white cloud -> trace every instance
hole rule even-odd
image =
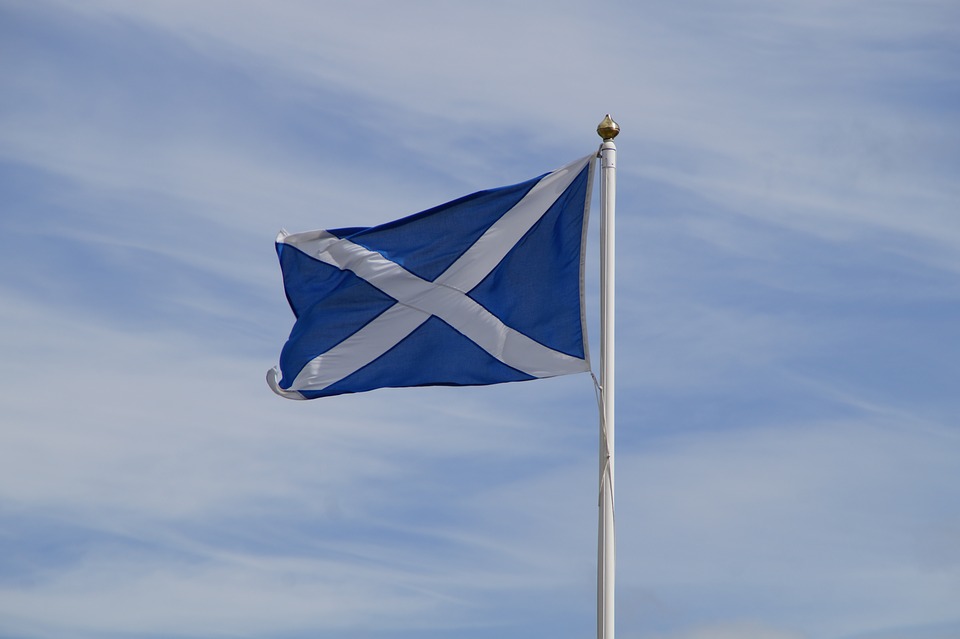
[[[950,619],[952,605],[949,593],[960,584],[958,566],[939,561],[935,570],[918,552],[923,540],[939,529],[945,534],[955,525],[957,513],[941,511],[941,505],[957,500],[956,487],[941,481],[951,473],[960,440],[945,424],[934,429],[905,419],[875,418],[861,421],[768,424],[761,428],[692,433],[649,444],[642,454],[623,455],[618,461],[619,481],[632,489],[619,492],[620,573],[625,587],[655,592],[676,607],[690,595],[716,599],[699,602],[699,612],[687,606],[676,614],[707,615],[774,608],[785,625],[815,636],[845,636],[859,628],[907,626],[933,619]],[[952,544],[941,537],[939,554]],[[814,618],[804,611],[810,606],[820,611]]]
[[[957,11],[950,2],[705,3],[601,6],[358,2],[331,8],[302,2],[264,4],[104,1],[7,4],[18,34],[3,33],[19,64],[4,66],[0,142],[6,209],[2,225],[0,512],[7,535],[0,546],[0,631],[23,636],[245,635],[362,630],[406,637],[438,629],[517,637],[535,617],[561,637],[592,626],[596,432],[592,389],[586,376],[484,389],[385,391],[308,403],[286,403],[270,395],[263,381],[290,325],[269,244],[276,230],[377,223],[473,190],[530,177],[597,143],[592,127],[609,110],[620,122],[620,453],[618,464],[622,636],[667,639],[827,639],[954,622],[958,581],[955,399],[942,375],[951,373],[957,261],[956,130],[951,100]],[[77,261],[43,261],[58,249],[75,250]]]
[[[805,635],[774,629],[761,624],[750,622],[741,622],[739,623],[727,623],[697,627],[680,633],[665,636],[661,639],[805,639]]]

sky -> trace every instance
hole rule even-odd
[[[479,388],[388,389],[298,403],[276,397],[264,382],[292,326],[273,245],[276,232],[377,225],[481,189],[522,182],[589,153],[600,144],[594,129],[608,111],[619,122],[617,217],[617,635],[622,639],[955,639],[960,636],[960,5],[950,0],[539,2],[110,0],[0,0],[0,493],[0,639],[447,639],[594,636],[596,603],[597,409],[589,374]],[[587,298],[591,351],[598,351],[598,211],[595,197],[588,242]]]

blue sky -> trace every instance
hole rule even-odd
[[[379,224],[480,189],[523,181],[583,155],[600,144],[594,127],[608,111],[618,120],[618,635],[623,639],[942,639],[960,636],[960,141],[960,8],[951,1],[525,2],[234,2],[3,0],[0,5],[0,611],[2,639],[439,638],[584,637],[594,634],[597,426],[589,375],[483,388],[386,390],[301,403],[277,399],[263,382],[291,327],[272,243],[277,231]],[[597,269],[591,266],[588,289],[593,350],[596,354]],[[597,209],[591,227],[591,265],[596,263]]]

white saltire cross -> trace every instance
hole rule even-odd
[[[462,255],[432,282],[419,277],[379,253],[324,231],[314,231],[292,235],[281,232],[276,241],[293,247],[315,259],[343,270],[349,270],[398,302],[346,339],[306,364],[287,390],[279,387],[279,368],[268,370],[267,381],[275,393],[291,399],[304,399],[299,390],[323,390],[374,361],[398,344],[432,316],[438,317],[504,364],[534,377],[548,377],[590,370],[588,361],[549,348],[507,325],[467,294],[485,278],[553,204],[591,159],[592,155],[571,163],[544,177],[513,207],[496,222]]]

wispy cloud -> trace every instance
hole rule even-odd
[[[0,635],[23,637],[442,637],[581,636],[593,632],[597,442],[594,394],[588,375],[477,389],[387,390],[308,403],[282,402],[262,382],[290,327],[271,242],[275,231],[376,224],[475,190],[528,179],[594,147],[594,124],[609,110],[621,123],[618,210],[618,516],[620,552],[618,633],[625,637],[668,639],[736,636],[757,639],[936,638],[956,635],[955,594],[959,585],[957,489],[958,265],[957,10],[953,2],[757,2],[582,6],[575,3],[477,4],[358,2],[336,7],[293,1],[270,4],[93,1],[6,2],[0,22],[0,114],[0,373]],[[588,300],[596,304],[596,218],[591,230]]]

